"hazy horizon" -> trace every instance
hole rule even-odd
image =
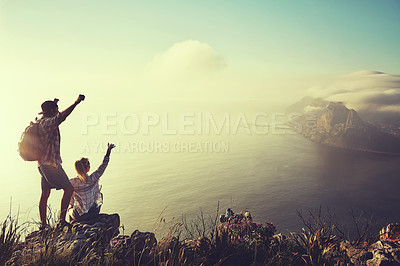
[[[22,188],[30,197],[40,199],[40,178],[34,162],[24,162],[17,153],[17,144],[24,129],[37,115],[43,101],[58,97],[61,111],[73,103],[80,93],[87,97],[61,126],[61,152],[65,167],[70,175],[74,174],[72,163],[82,155],[85,142],[106,141],[119,143],[130,136],[122,132],[105,134],[101,127],[108,124],[101,120],[87,134],[83,134],[87,116],[93,115],[100,119],[111,115],[110,128],[121,126],[115,121],[127,115],[168,113],[176,124],[176,115],[210,113],[219,116],[230,112],[234,120],[242,113],[253,118],[258,113],[268,114],[270,118],[306,95],[318,96],[328,100],[343,101],[353,108],[399,111],[400,99],[400,26],[400,2],[395,0],[381,1],[272,1],[233,2],[229,1],[151,1],[143,2],[122,0],[114,2],[100,1],[52,1],[0,0],[0,85],[3,95],[0,111],[2,145],[0,174],[6,186],[1,188],[3,217],[11,196],[18,195],[15,201],[19,204],[24,195],[13,190],[13,181],[23,186],[26,179],[36,179],[36,186]],[[161,135],[140,132],[131,137],[156,142]],[[96,162],[101,158],[102,152],[90,154]],[[135,180],[143,185],[145,181],[138,175]],[[175,133],[174,138],[183,139],[187,137]],[[198,133],[194,139],[204,136]]]

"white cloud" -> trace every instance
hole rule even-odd
[[[216,53],[210,45],[196,40],[188,40],[174,44],[167,50],[155,56],[151,62],[145,68],[145,77],[152,80],[157,80],[161,82],[177,82],[195,80],[206,78],[216,72],[217,72],[227,66],[222,57]]]
[[[221,71],[227,66],[224,60],[209,44],[194,40],[188,40],[174,44],[166,50],[158,54],[145,66],[139,83],[140,91],[138,96],[147,99],[187,99],[210,98],[223,94],[222,89],[216,85],[223,75],[225,71]]]
[[[310,96],[317,98],[321,98],[328,101],[343,102],[347,106],[358,111],[397,112],[400,108],[400,75],[394,75],[373,71],[360,71],[351,74],[337,77],[330,81],[319,84],[314,86],[309,89]]]
[[[307,105],[308,106],[304,107],[303,112],[307,113],[308,112],[316,112],[324,108],[320,107],[319,107]]]

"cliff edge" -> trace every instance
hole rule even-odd
[[[301,234],[291,233],[288,237],[281,234],[274,235],[275,226],[267,222],[263,224],[253,222],[250,212],[235,213],[229,208],[225,215],[220,215],[220,220],[210,232],[203,231],[201,236],[180,240],[179,228],[182,224],[175,224],[163,238],[157,241],[154,233],[135,231],[130,235],[118,235],[119,221],[119,214],[110,215],[101,214],[99,218],[89,223],[77,223],[59,228],[48,228],[44,230],[32,232],[10,252],[11,257],[4,265],[400,265],[400,224],[394,223],[382,228],[378,235],[368,237],[364,235],[353,241],[346,240],[334,234],[334,228],[321,224],[315,228],[311,226]]]

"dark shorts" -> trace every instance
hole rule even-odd
[[[75,220],[79,222],[91,220],[99,216],[101,205],[99,208],[95,202],[91,207],[88,212],[82,215],[78,215],[80,214],[74,209],[71,215]]]
[[[42,178],[41,179],[41,189],[44,190],[49,190],[54,188],[58,190],[60,189],[64,189],[70,186],[72,186],[67,175],[66,174],[61,165],[57,168],[53,166],[49,165],[42,165],[38,167],[38,168]]]

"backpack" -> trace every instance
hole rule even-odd
[[[37,161],[41,158],[43,154],[44,146],[40,138],[39,129],[39,121],[31,122],[30,121],[30,125],[27,126],[25,130],[22,134],[20,140],[18,144],[18,149],[19,153],[23,160],[28,161]]]

